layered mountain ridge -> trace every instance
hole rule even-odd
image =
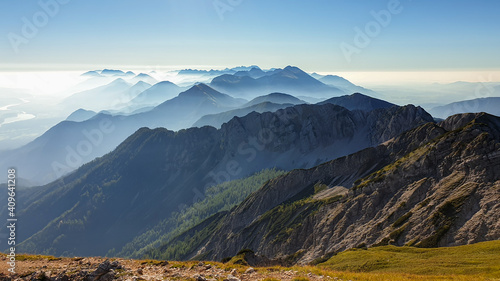
[[[216,91],[204,84],[200,84],[193,87],[174,98],[166,101],[148,111],[129,115],[115,115],[110,113],[102,112],[87,120],[79,122],[63,121],[51,128],[41,136],[24,146],[14,150],[3,152],[0,161],[0,166],[5,167],[9,166],[22,167],[27,179],[40,184],[46,184],[74,170],[84,164],[111,151],[129,136],[142,127],[164,127],[174,130],[191,127],[194,122],[204,115],[226,111],[244,103],[245,100],[236,99]]]
[[[172,130],[178,130],[194,126],[199,127],[208,125],[219,128],[234,117],[242,117],[254,111],[260,113],[274,111],[305,102],[287,94],[274,93],[256,98],[249,102],[242,99],[237,99],[217,91],[205,84],[198,84],[183,92],[176,97],[168,100],[153,108],[125,115],[102,112],[93,116],[87,115],[81,118],[65,120],[51,128],[41,136],[24,146],[14,150],[1,153],[0,166],[4,167],[11,166],[23,167],[27,179],[38,184],[46,184],[74,170],[84,164],[111,151],[121,142],[141,127],[165,127]],[[378,100],[359,94],[327,100],[328,103],[339,104],[350,110],[359,108],[350,101],[354,99],[364,103],[363,110],[368,111],[378,108]],[[143,101],[152,100],[180,88],[169,82],[161,82],[141,93],[137,98]],[[391,107],[391,103],[385,103],[385,108]]]
[[[18,252],[61,256],[96,256],[146,258],[169,260],[211,260],[254,265],[271,265],[316,264],[349,249],[376,251],[378,246],[387,245],[428,248],[461,245],[500,239],[500,117],[487,114],[497,112],[494,105],[498,98],[491,97],[455,103],[433,109],[434,117],[445,117],[457,112],[444,120],[435,118],[420,107],[412,105],[400,106],[377,98],[376,92],[358,86],[339,76],[309,74],[293,66],[267,70],[252,66],[205,71],[187,69],[174,74],[138,73],[107,69],[83,73],[88,80],[77,85],[63,103],[75,107],[72,114],[32,142],[18,149],[0,152],[0,167],[14,167],[18,171],[17,214],[22,223],[17,230]],[[160,77],[189,87],[181,87],[168,81],[157,82]],[[0,214],[7,215],[7,206],[2,206]],[[487,108],[487,113],[460,113],[480,111]]]
[[[239,97],[255,97],[257,93],[283,92],[294,95],[307,95],[321,98],[342,95],[347,93],[335,86],[327,85],[309,75],[297,67],[288,66],[283,69],[272,71],[256,78],[247,75],[241,76],[230,74],[226,74],[216,77],[211,81],[210,85],[216,89]]]
[[[61,255],[103,255],[113,248],[118,248],[174,211],[182,204],[191,204],[194,197],[207,186],[223,181],[245,177],[266,168],[277,168],[287,170],[295,168],[309,168],[320,163],[384,142],[410,128],[432,121],[432,117],[421,108],[409,106],[375,110],[371,112],[351,111],[331,104],[321,105],[299,105],[280,110],[274,113],[267,112],[262,114],[253,113],[241,118],[236,117],[217,130],[211,127],[195,128],[175,132],[164,129],[140,129],[112,152],[85,165],[70,175],[43,187],[37,188],[37,195],[44,195],[40,198],[32,194],[23,199],[23,210],[19,214],[26,226],[18,235],[20,240],[26,240],[19,247],[25,251]],[[81,241],[77,246],[73,241]]]

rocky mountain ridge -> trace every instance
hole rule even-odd
[[[160,252],[180,242],[192,242],[193,247],[185,258],[217,260],[234,255],[242,249],[250,249],[267,258],[306,263],[350,248],[392,244],[400,246],[407,245],[422,247],[453,246],[500,239],[499,213],[500,207],[500,118],[482,113],[459,115],[451,117],[439,125],[428,123],[407,132],[379,146],[366,149],[307,170],[296,170],[269,182],[234,209],[205,222],[209,226],[198,230],[194,237],[182,235],[160,248]],[[350,188],[347,192],[331,192],[338,186]]]
[[[388,140],[409,128],[432,121],[432,117],[422,109],[414,106],[396,107],[369,112],[353,111],[334,105],[299,105],[270,113],[253,113],[241,118],[234,118],[219,130],[211,127],[195,128],[175,132],[164,129],[140,129],[112,152],[85,165],[70,175],[43,187],[23,198],[19,217],[23,219],[26,226],[18,234],[21,249],[28,252],[63,255],[103,255],[113,248],[119,248],[184,204],[191,204],[206,187],[220,182],[244,177],[267,168],[275,167],[286,170],[312,167],[318,164]],[[81,241],[77,246],[73,241]]]

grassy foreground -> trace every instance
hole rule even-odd
[[[389,246],[377,247],[366,249],[356,249],[345,251],[334,256],[327,261],[317,266],[323,269],[342,271],[370,273],[367,275],[359,275],[369,277],[369,275],[386,274],[388,278],[391,273],[421,275],[425,278],[430,275],[443,276],[437,279],[415,279],[418,280],[472,280],[470,276],[474,276],[473,280],[500,280],[500,241],[490,241],[471,245],[452,247],[435,248],[427,249],[422,248]],[[365,279],[368,280],[386,280],[384,279]],[[461,274],[464,278],[459,277]]]

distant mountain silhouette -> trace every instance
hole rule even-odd
[[[80,108],[69,115],[66,119],[66,121],[70,121],[79,122],[87,120],[95,116],[97,113],[93,111],[82,109]]]
[[[268,112],[272,112],[288,107],[299,104],[305,104],[306,102],[287,94],[279,93],[271,93],[271,94],[259,97],[258,97],[243,105],[239,108],[224,112],[206,115],[201,118],[193,124],[193,127],[212,126],[216,128],[220,128],[222,124],[227,122],[234,117],[242,117],[254,111],[259,113]]]
[[[253,99],[244,105],[243,104],[244,107],[259,104],[265,102],[271,102],[277,104],[294,104],[292,105],[302,104],[306,103],[306,102],[291,95],[286,94],[282,93],[273,93],[266,95],[257,97]]]
[[[319,80],[324,77],[325,77],[325,75],[321,75],[315,72],[310,74],[311,76],[312,77],[318,80]]]
[[[344,90],[347,94],[356,93],[360,93],[371,96],[380,96],[379,94],[369,89],[364,88],[356,85],[344,78],[336,75],[328,75],[322,77],[318,80],[328,85],[331,85]]]
[[[99,72],[95,71],[90,71],[86,72],[82,74],[81,75],[81,76],[90,77],[102,77],[102,76]]]
[[[246,100],[235,99],[229,96],[216,91],[205,84],[199,84],[180,94],[176,97],[166,101],[149,111],[128,115],[115,115],[100,113],[90,119],[80,122],[63,121],[51,128],[41,136],[20,148],[0,153],[0,167],[8,167],[12,166],[23,167],[25,178],[39,184],[43,184],[51,181],[112,150],[126,138],[141,127],[164,127],[174,130],[178,130],[190,127],[195,122],[204,115],[222,112],[241,106]]]
[[[117,78],[117,79],[106,85],[74,94],[64,99],[61,104],[68,108],[79,108],[84,107],[96,111],[108,109],[113,109],[119,107],[124,104],[129,102],[142,92],[152,85],[139,81],[134,85],[127,82],[121,78]]]
[[[482,98],[455,102],[442,106],[438,106],[431,109],[428,111],[435,117],[442,118],[446,118],[452,115],[463,113],[475,113],[484,112],[498,116],[500,116],[500,97],[489,97],[487,98]]]
[[[226,123],[235,117],[242,117],[247,115],[253,112],[261,113],[266,112],[274,112],[281,109],[295,105],[291,104],[281,103],[280,104],[269,102],[264,102],[256,104],[249,105],[249,106],[231,110],[225,112],[214,114],[205,115],[193,124],[193,127],[211,126],[216,128],[220,128],[224,123]]]
[[[248,67],[247,66],[243,66],[231,68],[226,68],[222,70],[213,70],[215,69],[207,70],[189,69],[185,69],[178,72],[178,75],[204,75],[213,76],[227,74],[233,74],[240,71],[248,71],[252,69],[253,68],[259,68],[258,66],[254,65]]]
[[[123,71],[119,70],[107,69],[103,69],[100,74],[102,75],[109,76],[123,76],[126,74]]]
[[[255,67],[247,71],[239,71],[233,74],[236,76],[248,76],[253,78],[256,79],[261,77],[267,75],[267,73],[257,67]]]
[[[328,104],[326,103],[334,104],[345,107],[350,110],[357,110],[370,111],[375,109],[384,108],[389,108],[395,106],[394,104],[378,99],[358,93],[353,93],[355,94],[332,98],[319,103],[320,104]]]
[[[262,95],[262,93],[277,92],[282,92],[294,95],[307,95],[315,97],[337,96],[345,93],[336,87],[326,85],[312,77],[297,67],[287,66],[286,68],[272,71],[270,75],[266,75],[255,79],[249,76],[239,76],[227,74],[216,77],[211,81],[210,85],[216,89],[225,92],[234,96],[250,98]]]
[[[152,85],[158,83],[158,80],[149,75],[144,73],[141,73],[137,75],[129,80],[127,81],[131,83],[136,83],[142,81]]]
[[[131,105],[140,105],[142,106],[147,105],[158,105],[163,102],[167,100],[172,99],[185,89],[185,88],[180,87],[173,83],[168,81],[163,81],[153,85],[153,86],[141,93],[132,100]]]
[[[143,113],[144,116],[151,116],[148,118],[161,118],[165,120],[167,125],[165,127],[175,130],[189,127],[197,120],[204,115],[222,112],[234,108],[241,106],[247,100],[240,99],[236,99],[230,96],[217,91],[205,84],[199,84],[192,87],[188,90],[179,94],[178,96],[159,105],[149,112]]]

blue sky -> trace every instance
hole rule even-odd
[[[64,0],[64,5],[52,0],[30,1],[26,0],[8,1],[0,1],[0,70],[57,69],[92,69],[112,66],[130,68],[138,67],[189,66],[218,67],[256,64],[264,68],[294,65],[310,71],[417,71],[498,70],[500,66],[500,2],[481,0],[472,1],[386,0],[344,1],[326,0],[144,0],[140,1],[124,0],[117,1],[105,0]],[[367,44],[361,47],[355,45],[356,28],[363,29],[376,23],[371,11],[388,10],[388,5],[397,3],[401,12],[392,15],[387,24],[374,31]],[[35,24],[34,15],[38,15],[38,30],[28,34],[30,38],[23,36],[24,18]],[[39,3],[58,3],[58,11],[49,16]],[[358,49],[348,60],[341,48],[343,43]],[[232,8],[220,16],[213,3]]]

